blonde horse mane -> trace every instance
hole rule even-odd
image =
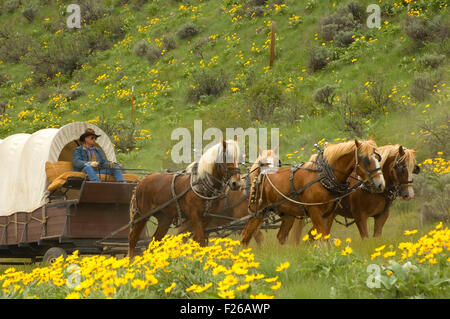
[[[221,162],[223,158],[223,143],[218,143],[212,147],[207,150],[202,156],[199,161],[198,166],[198,174],[200,178],[204,177],[208,174],[212,174],[214,167],[217,162]],[[225,158],[227,162],[233,162],[237,167],[240,156],[240,151],[238,142],[233,140],[226,140],[226,151]],[[193,163],[188,166],[187,170],[191,170]]]
[[[353,139],[352,141],[335,144],[328,144],[324,151],[324,157],[328,163],[333,163],[337,160],[342,156],[355,151],[356,147],[355,141]],[[377,147],[376,143],[370,139],[365,141],[359,141],[360,145],[358,149],[361,155],[361,156],[365,156],[369,157],[372,155],[373,149]],[[318,154],[314,154],[310,157],[309,161],[314,161]]]
[[[387,159],[391,157],[395,157],[399,156],[398,161],[402,161],[405,160],[407,166],[408,172],[412,172],[414,169],[415,164],[416,166],[416,160],[415,158],[416,150],[406,149],[408,148],[404,147],[403,148],[405,154],[401,157],[399,155],[399,149],[400,145],[398,144],[394,144],[396,145],[386,145],[378,147],[377,150],[381,156],[382,160],[379,166],[383,167]]]

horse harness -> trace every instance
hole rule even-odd
[[[396,175],[396,182],[390,184],[386,186],[384,190],[381,192],[376,189],[372,183],[363,183],[361,188],[365,191],[372,194],[378,194],[383,195],[385,200],[385,204],[383,210],[381,214],[385,213],[395,199],[396,199],[400,192],[400,186],[406,184],[408,185],[413,183],[413,180],[401,181],[399,176],[402,176],[404,171],[406,168],[405,158],[398,158],[398,154],[394,164],[393,169]],[[347,225],[351,225],[351,223]],[[350,210],[350,208],[347,209]]]
[[[271,183],[270,178],[267,178],[272,187],[285,198],[266,207],[259,211],[258,212],[257,206],[258,190],[263,181],[266,176],[265,174],[259,174],[250,197],[248,210],[250,215],[256,217],[269,211],[278,211],[276,207],[288,200],[298,204],[302,208],[304,215],[300,218],[309,217],[309,214],[305,206],[319,205],[334,202],[334,207],[325,215],[327,215],[334,211],[337,205],[340,205],[341,199],[347,196],[358,188],[364,183],[360,179],[355,185],[351,186],[347,180],[353,171],[349,175],[332,167],[326,162],[322,150],[320,150],[315,161],[312,161],[318,169],[314,169],[303,167],[304,162],[292,166],[290,172],[289,180],[290,186],[290,193],[288,197],[285,196]],[[316,182],[320,182],[324,188],[325,188],[337,197],[329,201],[321,203],[304,203],[300,202],[299,195]],[[300,169],[311,172],[318,173],[318,177],[309,182],[297,191],[293,183],[294,173]],[[340,172],[342,174],[347,175],[346,182],[340,183],[335,176],[334,171]],[[250,208],[251,203],[253,203],[257,209],[253,213]],[[369,174],[380,169],[380,167],[372,170],[365,169]],[[356,154],[356,164],[354,170],[359,166],[358,156]],[[295,197],[298,201],[294,200]]]

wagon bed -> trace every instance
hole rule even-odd
[[[115,252],[104,245],[99,245],[98,241],[106,236],[119,227],[129,222],[129,202],[136,183],[95,182],[85,181],[81,185],[78,196],[74,199],[57,198],[52,200],[40,208],[30,213],[18,212],[8,216],[0,216],[0,258],[27,258],[38,259],[46,254],[52,247],[54,252],[64,253],[70,253],[77,250],[82,254],[95,254],[107,252]],[[122,246],[127,243],[128,229],[124,229],[110,238],[110,242],[115,242],[117,247]]]

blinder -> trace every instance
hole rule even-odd
[[[369,169],[370,165],[370,160],[366,155],[362,160],[362,161],[364,165],[364,169],[368,174],[370,179],[372,180],[373,178],[372,173],[379,171],[381,171],[381,167],[377,167],[373,169]],[[381,156],[378,153],[374,152],[376,156],[379,161],[381,160]],[[359,156],[359,151],[358,153],[358,158]],[[358,163],[357,164],[358,166]]]
[[[406,165],[403,160],[402,162],[401,162],[397,160],[395,163],[394,167],[397,177],[398,182],[400,185],[405,184],[412,184],[413,182],[413,180],[408,180],[404,181],[400,180],[400,178],[404,173],[405,168],[406,170]],[[413,174],[416,169],[417,168],[414,168]]]

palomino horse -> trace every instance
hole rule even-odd
[[[130,207],[130,225],[128,256],[134,256],[135,247],[141,232],[149,218],[149,211],[158,221],[158,226],[153,236],[154,240],[161,240],[167,233],[170,226],[176,217],[189,219],[192,224],[194,234],[193,239],[205,246],[204,225],[208,224],[208,218],[203,217],[204,213],[211,208],[212,199],[219,197],[228,185],[232,189],[237,189],[241,186],[239,165],[240,151],[237,141],[227,140],[217,144],[209,149],[203,154],[198,163],[194,163],[191,173],[187,174],[178,173],[174,174],[164,173],[157,173],[146,176],[137,186],[131,200]]]
[[[386,145],[377,149],[382,158],[381,165],[386,184],[385,190],[381,192],[368,185],[358,189],[347,197],[341,200],[341,205],[337,207],[333,214],[334,216],[339,215],[354,219],[362,238],[368,238],[367,218],[374,217],[374,237],[381,236],[383,227],[389,215],[389,209],[394,199],[399,195],[402,199],[407,200],[413,199],[414,195],[412,175],[419,173],[420,169],[416,162],[415,156],[416,150],[407,149],[399,145]],[[298,244],[300,239],[302,229],[304,225],[304,221],[296,221],[291,231],[291,237],[292,241]],[[328,230],[326,231],[331,231],[331,223]],[[356,183],[353,179],[350,184]]]
[[[273,168],[278,168],[280,164],[279,158],[277,153],[277,149],[273,150],[263,150],[259,149],[259,155],[255,163],[251,167],[248,174],[245,175],[241,178],[245,181],[242,188],[238,190],[233,190],[229,188],[223,198],[219,198],[219,203],[215,207],[215,211],[207,215],[214,217],[208,226],[212,228],[225,225],[237,219],[239,219],[248,215],[248,202],[250,186],[256,179],[260,173],[261,167],[270,169]],[[188,220],[182,224],[178,230],[178,233],[190,232],[192,229],[192,223]],[[256,230],[253,236],[258,245],[262,244],[264,239],[263,233],[259,230]]]
[[[254,201],[250,201],[249,209],[254,215],[248,222],[243,232],[241,242],[247,245],[253,233],[259,226],[263,220],[264,215],[257,212],[272,205],[277,204],[278,210],[283,213],[283,221],[277,236],[278,240],[283,244],[286,240],[287,236],[296,216],[309,216],[315,228],[324,235],[328,235],[326,225],[329,221],[327,216],[334,208],[338,199],[344,196],[348,196],[349,188],[346,182],[350,174],[355,171],[358,177],[365,181],[370,181],[380,190],[384,190],[385,184],[379,163],[381,159],[376,152],[377,145],[372,139],[360,142],[356,140],[333,145],[328,145],[321,156],[314,161],[290,168],[280,169],[274,173],[264,175],[259,186],[261,188],[260,195],[256,197]]]

